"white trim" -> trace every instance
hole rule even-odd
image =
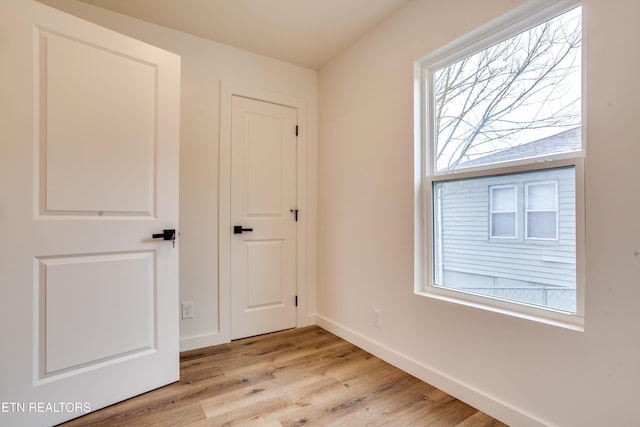
[[[493,417],[510,425],[526,427],[537,427],[548,426],[549,422],[544,422],[523,410],[507,403],[494,396],[489,395],[455,377],[425,364],[410,356],[401,353],[385,345],[355,331],[324,317],[317,315],[317,325],[374,355],[392,365],[443,391]]]
[[[213,333],[195,336],[185,337],[180,339],[180,352],[203,348],[217,345],[227,343],[230,341],[227,338],[218,332]]]
[[[307,299],[307,266],[308,238],[310,223],[307,196],[307,156],[308,148],[307,103],[304,99],[248,87],[229,82],[222,81],[220,93],[220,115],[219,192],[218,245],[219,263],[218,267],[219,281],[219,327],[221,343],[230,341],[231,337],[231,260],[230,256],[231,238],[230,232],[232,224],[230,215],[231,195],[231,131],[232,101],[233,95],[295,108],[298,110],[298,119],[299,133],[297,139],[297,201],[300,212],[297,227],[297,288],[298,302],[296,322],[297,327],[309,325]]]

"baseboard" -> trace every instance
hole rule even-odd
[[[180,339],[180,352],[198,349],[206,347],[213,346],[230,342],[230,338],[224,334],[218,332],[196,336],[186,337]],[[315,314],[311,314],[300,319],[298,325],[295,327],[304,327],[317,324],[317,318]]]
[[[180,341],[180,351],[187,351],[221,344],[230,342],[230,338],[220,333],[210,333],[212,334],[207,334],[196,336],[181,338]]]
[[[543,427],[549,425],[534,417],[459,381],[452,377],[437,371],[416,360],[406,356],[370,338],[321,316],[316,314],[316,324],[330,332],[344,339],[387,362],[431,385],[507,424],[516,426],[529,427]]]
[[[315,313],[313,314],[309,314],[300,319],[299,320],[297,326],[298,328],[315,325],[317,324],[317,317]]]

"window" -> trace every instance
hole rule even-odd
[[[516,208],[516,185],[509,185],[507,186],[494,186],[490,187],[490,236],[493,238],[517,238],[516,229],[517,225]]]
[[[416,78],[419,89],[416,106],[420,122],[416,129],[416,182],[419,187],[416,219],[416,293],[580,329],[583,321],[583,244],[584,156],[582,130],[582,9],[578,1],[564,0],[544,5],[527,3],[498,20],[416,62]]]
[[[529,239],[537,239],[558,240],[558,229],[557,186],[557,182],[548,182],[546,183],[527,183],[525,188],[526,208],[526,237]]]

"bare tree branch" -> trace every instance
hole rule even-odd
[[[435,73],[435,108],[436,158],[438,169],[453,169],[473,157],[495,152],[496,147],[508,148],[519,144],[518,139],[522,132],[540,129],[573,127],[581,123],[580,96],[570,93],[571,80],[580,75],[581,21],[579,14],[572,16],[562,16],[549,21],[459,61]]]

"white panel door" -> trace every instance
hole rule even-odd
[[[296,133],[297,109],[242,97],[234,96],[232,100],[231,157],[231,262],[231,338],[235,339],[295,327],[296,323],[295,295],[296,289]]]
[[[0,313],[2,344],[0,352],[0,425],[23,426],[50,425],[70,419],[179,379],[178,297],[178,248],[175,242],[151,238],[165,229],[175,229],[178,219],[178,170],[180,57],[29,0],[3,0],[0,4],[0,61],[3,65],[0,83],[0,227],[3,235]]]

